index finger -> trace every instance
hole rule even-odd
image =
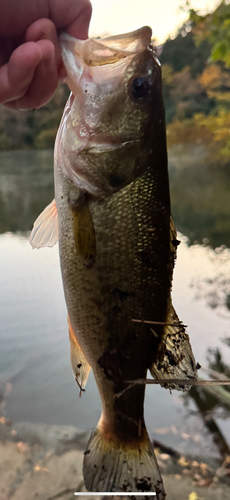
[[[92,6],[89,0],[50,0],[49,4],[50,8],[49,13],[49,17],[53,22],[57,29],[64,28],[71,35],[77,38],[84,39],[88,38],[88,33],[89,25],[92,13]]]

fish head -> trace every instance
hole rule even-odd
[[[142,173],[146,166],[146,159],[152,151],[157,137],[156,130],[163,118],[162,111],[161,84],[161,73],[160,64],[151,46],[151,29],[147,26],[136,31],[127,34],[96,39],[78,40],[64,33],[60,37],[62,56],[67,72],[67,83],[72,92],[64,113],[58,136],[56,149],[61,149],[64,173],[73,180],[82,189],[93,194],[108,195],[131,182]]]

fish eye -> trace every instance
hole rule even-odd
[[[144,77],[138,77],[134,79],[133,79],[130,86],[130,90],[133,98],[136,100],[143,99],[147,94],[149,90],[149,84],[148,80]]]

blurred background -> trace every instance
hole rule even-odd
[[[144,24],[152,25],[154,47],[162,64],[163,86],[166,116],[172,212],[181,242],[179,247],[173,286],[173,302],[180,319],[187,325],[196,360],[201,364],[200,377],[230,377],[230,122],[230,5],[226,2],[185,2],[162,0],[157,7],[156,2],[144,0],[139,4],[129,1],[93,0],[93,15],[90,35],[116,34],[138,28]],[[100,402],[92,373],[82,398],[71,374],[66,311],[60,275],[57,245],[51,249],[32,250],[28,242],[28,235],[37,216],[53,198],[53,147],[58,126],[69,91],[65,85],[60,85],[53,99],[47,106],[35,111],[13,111],[0,106],[0,318],[0,413],[14,422],[23,422],[72,425],[89,432],[96,424],[100,415]],[[230,393],[228,387],[193,388],[186,394],[166,390],[160,387],[148,386],[145,405],[146,421],[151,437],[183,453],[187,451],[206,458],[211,457],[223,458],[230,454]]]

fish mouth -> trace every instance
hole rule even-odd
[[[79,40],[71,36],[64,32],[59,37],[64,62],[67,67],[69,66],[67,59],[71,51],[74,58],[82,59],[87,66],[98,66],[112,64],[129,55],[133,55],[143,51],[150,46],[151,42],[152,31],[150,27],[145,26],[132,32],[119,35],[104,37],[97,39],[93,38],[85,40]]]
[[[62,58],[67,71],[67,84],[75,96],[79,92],[80,80],[86,80],[98,83],[105,78],[115,78],[122,75],[126,68],[134,56],[142,52],[151,46],[151,41],[152,31],[150,27],[145,26],[135,31],[119,35],[104,37],[99,39],[91,38],[84,40],[79,40],[71,36],[64,32],[60,35],[59,39],[61,47]]]

